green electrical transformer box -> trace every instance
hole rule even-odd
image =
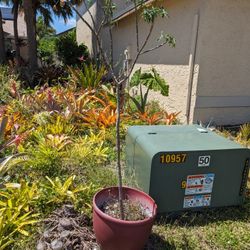
[[[250,150],[205,128],[195,125],[177,125],[173,126],[131,126],[128,131],[126,138],[126,175],[133,181],[133,185],[139,188],[150,195],[157,203],[159,213],[165,213],[213,207],[241,205],[243,201],[247,182],[249,168]]]

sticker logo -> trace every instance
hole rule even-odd
[[[184,208],[188,208],[203,207],[207,207],[211,205],[211,194],[207,194],[209,195],[200,195],[188,196],[184,197],[184,201],[183,206]]]
[[[198,167],[206,167],[210,166],[210,162],[211,156],[207,155],[208,156],[199,156],[198,161]]]
[[[212,174],[209,174],[193,175],[187,176],[186,188],[185,191],[185,195],[199,194],[210,193],[212,192],[215,174],[211,173]]]

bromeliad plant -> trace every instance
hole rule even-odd
[[[0,193],[0,248],[1,250],[5,249],[9,246],[14,242],[14,238],[18,233],[29,237],[29,233],[27,230],[28,227],[38,222],[38,218],[39,214],[32,212],[32,205],[38,197],[38,188],[36,184],[30,185],[25,182],[19,183],[7,183]]]
[[[20,135],[10,136],[10,138],[7,138],[6,133],[6,131],[11,131],[11,127],[13,127],[8,122],[9,120],[7,116],[3,116],[1,121],[0,122],[0,153],[1,153],[9,147],[13,146],[11,145],[18,146],[22,140],[24,136]],[[22,153],[16,153],[11,155],[10,155],[3,158],[0,158],[0,183],[4,180],[3,178],[7,172],[17,165],[26,161],[27,159],[26,154]]]
[[[91,200],[94,194],[99,188],[98,186],[91,183],[87,184],[76,185],[75,181],[76,177],[77,176],[73,175],[69,177],[63,182],[58,176],[54,179],[52,179],[47,176],[46,177],[47,181],[48,179],[48,184],[44,185],[43,189],[46,194],[48,199],[47,204],[53,204],[53,206],[57,205],[56,206],[67,203],[71,203],[75,205],[76,207],[80,205],[84,207],[80,207],[86,211],[84,212],[90,212],[91,206]],[[83,200],[84,201],[79,204],[79,202],[81,200]],[[80,199],[79,198],[80,196],[82,198]]]
[[[71,76],[71,81],[77,86],[84,89],[96,89],[100,88],[103,80],[106,74],[106,70],[104,66],[102,66],[99,68],[98,68],[92,64],[88,65],[84,65],[82,70],[78,68],[69,67],[69,69]]]

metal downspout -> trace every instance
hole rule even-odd
[[[188,125],[190,122],[191,103],[192,99],[193,80],[194,76],[195,60],[196,50],[197,46],[199,23],[199,14],[197,13],[194,17],[192,33],[191,49],[189,59],[189,72],[188,91],[187,99],[186,112],[186,121]]]

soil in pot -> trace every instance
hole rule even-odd
[[[129,221],[136,221],[143,220],[147,218],[152,217],[152,213],[149,209],[149,208],[145,207],[140,203],[141,202],[129,200],[128,198],[123,200],[124,218],[124,220]],[[112,198],[105,202],[104,203],[101,209],[104,213],[114,218],[119,219],[120,219],[120,207],[118,199]]]

